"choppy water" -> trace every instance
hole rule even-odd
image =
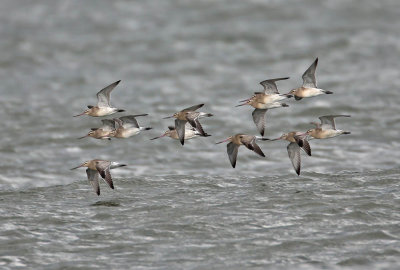
[[[5,269],[240,269],[291,268],[310,269],[353,268],[396,269],[400,263],[399,168],[400,86],[400,4],[395,1],[213,1],[15,1],[1,1],[0,16],[0,114],[2,123],[0,177],[0,268]],[[284,142],[259,142],[267,157],[263,159],[244,148],[240,149],[236,170],[230,167],[225,146],[213,143],[238,132],[256,134],[249,107],[232,108],[242,99],[261,89],[257,82],[268,78],[290,76],[290,80],[278,84],[283,93],[301,84],[301,75],[317,56],[320,60],[316,75],[320,86],[335,93],[298,102],[288,101],[290,107],[268,111],[267,137],[275,137],[292,130],[305,130],[322,114],[351,114],[353,118],[337,120],[338,128],[352,131],[351,135],[323,141],[312,141],[313,157],[303,157],[302,176],[296,176],[288,159]],[[89,128],[99,126],[99,119],[86,117],[72,118],[89,104],[95,103],[95,93],[106,85],[121,78],[121,83],[112,94],[112,104],[127,109],[128,114],[148,113],[149,117],[140,119],[143,125],[151,125],[154,129],[127,140],[101,141],[75,138],[85,135]],[[189,141],[183,147],[168,138],[153,141],[148,140],[163,133],[171,122],[161,118],[185,107],[205,102],[204,110],[216,115],[203,121],[205,130],[213,136]],[[113,171],[116,190],[112,191],[101,182],[101,196],[97,197],[87,182],[85,172],[68,170],[93,157],[126,163],[130,166]]]

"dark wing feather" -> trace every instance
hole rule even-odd
[[[198,119],[196,119],[195,122],[196,126],[196,130],[202,135],[200,136],[206,136],[206,134],[203,129],[203,128]]]
[[[311,156],[311,148],[309,142],[305,139],[303,140],[303,144],[302,148],[307,154],[307,155]]]
[[[265,155],[260,148],[257,144],[256,144],[255,139],[252,144],[253,148],[253,151],[259,155],[263,157],[265,157]]]
[[[110,105],[110,94],[113,89],[120,83],[120,80],[109,85],[101,90],[97,93],[98,104],[96,104],[100,107],[109,107]]]
[[[311,156],[311,148],[308,141],[307,140],[307,134],[301,134],[299,131],[295,136],[294,134],[294,138],[299,147],[301,147],[307,154],[307,155]]]
[[[295,170],[298,176],[299,175],[300,175],[301,162],[300,153],[300,147],[296,144],[298,143],[291,142],[287,147],[288,155]]]
[[[241,141],[248,149],[253,151],[259,155],[265,157],[264,153],[262,151],[258,145],[256,144],[256,140],[255,136],[247,135],[243,135]]]
[[[123,123],[124,128],[128,128],[132,127],[139,128],[139,125],[134,115],[130,115],[128,116],[124,116],[119,118]]]
[[[92,170],[88,168],[86,171],[89,183],[90,183],[94,190],[97,195],[100,195],[100,188],[98,179],[98,175],[99,175],[98,171]]]
[[[114,187],[110,172],[110,168],[111,162],[107,161],[98,161],[96,165],[96,169],[97,169],[101,176],[107,183],[110,187],[110,188],[114,189]]]
[[[255,109],[252,113],[253,120],[257,128],[262,136],[264,136],[265,124],[265,118],[267,110],[268,109]]]
[[[105,131],[110,130],[110,131],[115,129],[115,121],[110,119],[105,119],[101,120],[101,121],[103,125],[101,128]]]
[[[185,133],[185,125],[187,121],[186,120],[182,120],[176,119],[175,122],[175,128],[177,132],[179,139],[182,145],[184,145]]]
[[[205,136],[206,134],[203,129],[202,126],[199,121],[199,117],[200,113],[198,112],[189,112],[186,114],[186,118],[190,125],[194,128],[199,132],[201,136]]]
[[[279,92],[278,90],[275,82],[280,80],[284,80],[289,79],[289,77],[286,77],[282,78],[278,78],[265,80],[259,83],[264,87],[265,94],[279,94]]]
[[[350,115],[325,115],[327,116],[322,116],[318,118],[321,120],[321,128],[324,129],[328,129],[333,128],[331,129],[336,129],[334,118],[341,117],[350,117]]]
[[[304,73],[302,76],[303,82],[303,86],[306,87],[317,88],[317,84],[315,76],[315,73],[318,62],[318,58],[316,58],[314,62],[311,65]]]
[[[190,111],[194,111],[202,107],[203,106],[205,105],[203,104],[200,104],[196,105],[183,109],[182,112]]]
[[[123,121],[120,120],[122,119],[116,118],[112,119],[116,122],[115,123],[119,124],[118,125],[118,127],[123,127]]]
[[[235,168],[236,164],[237,157],[238,153],[238,150],[239,146],[231,142],[227,144],[227,151],[229,159],[233,168]]]

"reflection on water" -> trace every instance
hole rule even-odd
[[[120,203],[116,201],[98,201],[90,205],[93,206],[103,206],[112,207],[116,207],[120,206]]]

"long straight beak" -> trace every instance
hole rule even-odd
[[[82,165],[84,164],[82,164],[78,166],[70,169],[70,170],[74,170],[79,168],[84,166]]]
[[[305,133],[302,133],[295,136],[297,137],[303,138],[308,135],[306,131]]]
[[[231,137],[228,138],[222,141],[216,143],[216,144],[220,144],[228,141],[231,140]]]
[[[88,137],[89,137],[89,135],[85,135],[85,136],[77,138],[78,139],[82,139]]]
[[[151,139],[149,140],[153,140],[164,137],[167,135],[165,134],[162,135]]]
[[[259,136],[256,136],[256,140],[266,141],[270,141],[271,139]]]
[[[269,140],[271,141],[275,141],[280,140],[283,138],[281,137],[273,139]]]
[[[173,117],[175,116],[170,116],[162,118],[163,119],[175,118]]]
[[[247,100],[245,103],[234,106],[237,107],[247,105]]]
[[[81,116],[87,113],[86,112],[87,111],[85,111],[80,114],[72,116],[75,117]]]

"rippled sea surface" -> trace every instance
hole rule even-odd
[[[399,141],[400,121],[400,4],[395,0],[371,1],[318,0],[181,1],[23,1],[3,0],[0,9],[0,113],[2,128],[0,139],[0,269],[295,269],[398,269],[400,262],[400,145]],[[244,147],[240,148],[236,169],[231,168],[224,144],[214,144],[235,133],[257,134],[249,107],[233,107],[263,88],[257,83],[268,78],[290,76],[289,80],[278,83],[281,93],[301,85],[301,74],[319,56],[317,75],[319,86],[335,93],[299,101],[288,100],[289,107],[271,110],[268,114],[266,137],[274,138],[293,130],[306,131],[323,114],[350,114],[351,118],[337,119],[336,126],[353,134],[330,139],[311,141],[313,157],[302,155],[302,175],[296,175],[287,156],[286,142],[258,142],[267,157],[261,158]],[[87,138],[78,141],[90,128],[100,126],[100,119],[85,116],[73,118],[90,104],[96,104],[95,93],[115,80],[123,80],[112,94],[112,104],[126,110],[126,114],[149,113],[138,122],[153,129],[125,140],[101,141]],[[173,121],[160,119],[197,103],[206,103],[202,110],[215,115],[202,121],[204,129],[213,136],[187,141],[184,147],[169,138],[148,140],[162,134]],[[129,165],[112,171],[116,190],[110,190],[103,181],[99,198],[91,189],[84,169],[69,171],[86,160],[95,158],[111,160]]]

